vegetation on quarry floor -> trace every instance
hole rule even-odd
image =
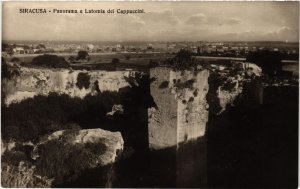
[[[2,140],[5,142],[16,141],[18,145],[25,142],[31,141],[36,144],[55,131],[62,130],[74,130],[94,128],[100,128],[111,131],[120,131],[124,140],[126,148],[123,155],[147,148],[148,144],[147,115],[147,109],[153,102],[149,90],[149,76],[135,76],[138,78],[125,78],[133,86],[123,88],[118,92],[99,92],[96,96],[89,95],[82,99],[78,98],[73,98],[67,95],[62,95],[55,93],[51,93],[47,96],[38,95],[31,99],[27,99],[18,103],[13,103],[8,106],[2,105]],[[41,146],[41,152],[40,157],[36,160],[31,159],[32,145],[23,145],[10,151],[6,151],[2,157],[3,165],[18,167],[20,162],[24,162],[30,168],[34,169],[34,173],[29,179],[32,183],[35,174],[45,177],[45,180],[56,177],[51,186],[59,186],[72,185],[83,172],[95,171],[102,174],[103,178],[98,180],[97,186],[105,187],[107,178],[111,171],[111,166],[106,166],[101,168],[89,169],[90,165],[94,164],[95,159],[94,155],[102,151],[98,144],[72,146],[56,141],[51,141]],[[107,115],[115,104],[121,104],[125,110],[121,113],[116,111],[113,115]],[[32,186],[29,184],[22,184],[23,187]],[[6,186],[15,186],[7,183]],[[137,81],[140,85],[135,85]],[[97,150],[94,146],[97,145]]]

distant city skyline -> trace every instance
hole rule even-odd
[[[128,41],[146,41],[150,42],[159,41],[276,41],[299,42],[299,2],[3,2],[2,22],[2,40],[29,40],[50,41],[91,41],[104,42],[113,41],[117,42]],[[51,13],[29,14],[19,13],[19,9],[25,8],[30,9],[40,8],[49,10],[58,9],[62,10],[97,9],[144,9],[145,13],[139,14],[130,14],[126,15],[120,14],[57,14]]]

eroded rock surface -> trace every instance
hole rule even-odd
[[[131,87],[131,84],[125,79],[130,78],[136,79],[135,78],[137,72],[133,71],[116,71],[112,72],[104,71],[85,71],[62,69],[51,69],[33,68],[19,67],[14,69],[19,73],[10,79],[4,79],[2,82],[2,89],[5,93],[5,104],[9,105],[13,102],[19,102],[25,99],[34,97],[36,95],[47,95],[51,92],[55,92],[61,94],[66,94],[72,97],[78,97],[82,98],[89,94],[93,95],[99,92],[108,91],[119,91],[120,88],[123,88],[128,86]]]
[[[261,69],[250,63],[235,62],[231,66],[217,65],[211,65],[204,67],[199,65],[196,69],[184,70],[177,70],[167,67],[158,67],[150,70],[150,80],[152,80],[150,87],[151,94],[157,107],[152,107],[148,109],[148,116],[149,146],[153,149],[161,149],[175,146],[181,143],[196,139],[205,135],[206,127],[209,113],[215,114],[219,114],[226,110],[227,106],[234,106],[235,100],[243,93],[244,82],[251,82],[251,79],[261,75]]]
[[[67,142],[72,144],[73,145],[90,143],[97,144],[104,144],[106,148],[105,152],[99,156],[97,161],[99,166],[100,165],[102,166],[114,163],[116,161],[117,153],[118,151],[122,151],[124,146],[124,142],[122,136],[120,132],[112,132],[101,129],[88,129],[84,130],[81,130],[72,137],[68,137],[68,141],[61,140],[66,134],[66,131],[57,131],[48,136],[45,140],[40,142],[34,149],[32,153],[32,158],[36,160],[39,156],[38,152],[39,150],[39,146],[48,142],[52,140],[59,140],[63,142]]]
[[[148,126],[149,132],[149,142],[150,148],[158,149],[175,146],[179,143],[183,142],[203,136],[205,132],[205,128],[208,117],[208,105],[205,98],[208,91],[208,80],[209,74],[208,70],[191,72],[193,71],[173,71],[169,68],[164,68],[161,67],[150,70],[150,78],[155,78],[155,81],[151,83],[150,90],[157,107],[153,107],[148,110],[149,116],[149,122]]]

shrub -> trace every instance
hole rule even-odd
[[[28,164],[24,162],[20,162],[17,166],[13,166],[5,163],[1,165],[1,183],[2,187],[9,188],[33,188],[31,187],[47,188],[51,187],[52,179],[49,179],[45,177],[37,177],[35,174],[36,167],[34,166],[28,165]]]
[[[222,90],[225,90],[230,92],[233,91],[234,87],[235,89],[236,83],[236,82],[229,81],[225,81],[225,82],[221,87]]]
[[[125,55],[125,59],[128,60],[130,60],[131,57],[130,54],[126,54],[128,55]]]
[[[84,60],[89,61],[90,60],[89,55],[87,51],[79,51],[76,57],[76,60]]]
[[[55,55],[43,54],[45,55],[41,55],[34,58],[33,59],[31,63],[32,64],[38,66],[46,67],[51,68],[67,68],[71,65],[63,58],[65,57],[60,57],[56,55]]]
[[[98,165],[99,157],[101,155],[106,151],[106,147],[101,141],[96,143],[88,143],[84,144],[80,143],[76,144],[77,145],[72,144],[73,139],[70,135],[65,138],[61,140],[52,140],[39,146],[38,151],[39,157],[37,160],[37,170],[40,175],[45,176],[50,178],[54,177],[55,179],[54,184],[59,184],[65,182],[69,178],[73,178],[78,176],[82,170],[94,168]]]
[[[113,58],[111,62],[111,63],[115,69],[116,71],[117,67],[117,66],[120,62],[121,61],[117,58]]]
[[[82,99],[78,98],[72,98],[66,94],[60,95],[56,93],[51,93],[47,96],[38,95],[31,99],[27,99],[19,103],[14,103],[9,106],[2,106],[2,116],[6,119],[2,119],[2,139],[8,140],[11,139],[16,139],[21,141],[34,140],[38,141],[42,135],[54,133],[54,131],[71,128],[73,123],[79,124],[84,128],[96,128],[103,127],[104,123],[107,122],[107,118],[106,113],[109,112],[114,104],[122,104],[120,96],[117,92],[102,92],[93,96],[89,95]],[[131,99],[131,96],[127,97]]]
[[[164,89],[168,87],[169,83],[169,81],[163,81],[159,86],[160,89]]]
[[[16,57],[13,57],[11,60],[11,62],[17,63],[15,62],[20,62],[20,59]]]
[[[4,78],[10,79],[16,76],[19,76],[20,74],[21,73],[17,70],[19,69],[13,68],[6,63],[3,57],[2,58],[2,62],[1,75],[2,79],[6,79]]]
[[[20,164],[20,166],[11,166],[6,164],[6,165],[1,164],[1,185],[6,188],[24,188],[29,187],[33,185],[33,179],[34,167],[29,168],[29,167],[22,165],[21,161]]]
[[[77,77],[77,81],[76,86],[80,89],[84,88],[88,89],[90,84],[90,75],[89,77],[88,73],[84,73],[80,72]]]
[[[154,68],[159,66],[159,63],[157,61],[151,60],[149,62],[149,66],[150,68]]]
[[[27,157],[25,153],[20,151],[13,151],[15,150],[8,151],[7,149],[3,155],[1,161],[13,166],[18,166],[21,161],[27,161]]]
[[[70,56],[68,59],[69,62],[71,63],[75,62],[76,58],[74,56]]]
[[[175,57],[170,59],[166,59],[164,62],[164,64],[170,66],[175,70],[185,70],[189,69],[194,68],[197,66],[197,62],[196,59],[192,58],[192,55],[190,51],[189,50],[181,49],[182,50],[178,51]]]
[[[246,60],[247,61],[252,62],[254,63],[262,68],[262,72],[272,76],[272,75],[276,74],[276,72],[280,71],[282,68],[281,60],[283,59],[283,54],[279,52],[275,52],[266,50],[262,51],[259,51],[250,53],[247,57]]]

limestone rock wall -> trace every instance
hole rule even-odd
[[[16,70],[20,73],[11,79],[4,79],[2,82],[2,89],[5,94],[4,102],[8,105],[13,102],[18,102],[24,99],[33,97],[40,94],[43,95],[47,95],[51,92],[56,92],[60,94],[67,94],[73,97],[78,97],[82,98],[89,94],[94,94],[98,91],[118,91],[119,89],[131,85],[126,81],[126,77],[135,77],[136,73],[135,71],[117,71],[113,72],[101,71],[82,71],[76,70],[76,71],[65,69],[43,69],[21,67]],[[78,76],[81,72],[87,76],[84,79],[88,81],[83,85],[85,86],[78,85]]]
[[[178,72],[171,71],[170,80],[173,81],[171,88],[171,93],[175,95],[177,102],[177,143],[185,142],[203,136],[205,132],[206,123],[208,119],[208,105],[206,101],[206,95],[208,91],[208,80],[209,74],[208,70],[204,70],[199,72],[191,73],[191,71],[185,71],[179,74]],[[177,84],[180,79],[180,83],[185,83],[190,81],[190,85],[183,88],[180,87],[181,84]],[[178,82],[174,83],[175,79]]]
[[[150,79],[155,81],[151,83],[150,88],[151,94],[157,107],[153,107],[149,109],[149,122],[148,126],[149,136],[149,142],[150,148],[156,149],[160,149],[175,146],[180,143],[195,139],[204,135],[205,131],[206,123],[208,119],[208,105],[206,101],[206,95],[208,91],[208,80],[209,74],[208,70],[198,71],[193,72],[191,71],[173,71],[169,68],[163,67],[159,67],[150,70]]]
[[[167,68],[154,68],[156,69],[151,69],[150,74],[150,81],[151,79],[155,80],[150,84],[150,92],[157,107],[153,107],[148,110],[148,127],[149,143],[150,147],[155,149],[166,148],[177,144],[177,112],[178,102],[175,97],[175,95],[171,95],[171,91],[168,86],[164,88],[160,87],[161,83],[167,81],[169,86],[170,78],[170,70]]]
[[[251,94],[256,92],[252,90],[256,87],[249,89],[245,89],[245,84],[253,83],[256,77],[260,76],[260,70],[256,67],[252,66],[248,63],[237,63],[231,67],[212,65],[205,68],[198,67],[200,69],[175,71],[167,67],[157,67],[150,70],[150,78],[151,82],[150,87],[151,94],[157,107],[151,107],[148,111],[148,115],[149,147],[155,149],[160,149],[175,146],[181,143],[196,139],[205,135],[206,128],[209,113],[215,114],[219,114],[226,110],[227,106],[234,106],[238,97],[248,95],[255,101],[259,101],[259,95]]]

